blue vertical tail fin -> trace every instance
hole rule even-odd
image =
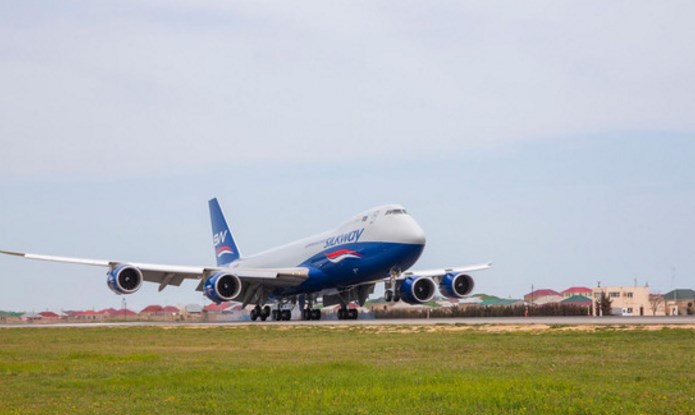
[[[209,207],[211,220],[213,239],[217,264],[219,266],[225,265],[235,261],[240,258],[240,253],[235,242],[232,234],[229,229],[217,199],[214,198],[209,201]]]

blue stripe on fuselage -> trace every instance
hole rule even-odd
[[[309,278],[299,286],[285,288],[272,294],[279,296],[295,295],[301,293],[314,292],[326,289],[343,287],[387,277],[391,268],[395,266],[403,270],[410,268],[419,258],[424,248],[423,244],[412,244],[377,242],[358,242],[335,246],[324,250],[305,261],[298,266],[310,268]],[[350,250],[358,254],[360,258],[353,258],[349,257],[335,263],[329,261],[327,255],[340,250]]]

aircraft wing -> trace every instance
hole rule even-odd
[[[114,268],[122,264],[127,264],[137,268],[142,272],[143,278],[146,281],[160,284],[159,291],[163,290],[168,285],[180,286],[184,279],[202,280],[197,289],[202,292],[202,282],[213,273],[221,271],[236,275],[241,281],[269,287],[283,287],[299,285],[308,278],[308,269],[303,267],[287,268],[245,268],[241,267],[235,268],[170,265],[130,262],[126,261],[92,259],[44,255],[0,250],[4,254],[22,257],[27,259],[47,261]]]
[[[435,278],[438,277],[442,277],[450,273],[457,274],[471,272],[480,271],[488,269],[492,267],[492,263],[485,263],[479,264],[466,266],[438,269],[407,271],[402,273],[398,279],[403,279],[412,276],[418,276]]]

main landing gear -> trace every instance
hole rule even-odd
[[[307,295],[307,301],[306,307],[302,311],[302,320],[320,320],[322,316],[321,310],[313,308],[314,307],[315,295]]]
[[[318,309],[307,308],[303,310],[302,311],[302,319],[305,320],[320,320],[322,316],[321,311],[322,310]]]
[[[346,307],[341,307],[338,311],[337,315],[339,320],[348,320],[346,319],[356,320],[358,317],[358,310],[354,309],[349,309]]]
[[[260,317],[261,321],[266,321],[269,316],[270,316],[271,312],[271,310],[269,306],[262,307],[258,305],[251,310],[250,315],[252,321],[257,321]]]
[[[291,310],[286,309],[280,310],[282,309],[275,309],[277,310],[272,310],[271,316],[274,321],[287,321],[291,320]]]
[[[262,321],[266,321],[269,317],[274,321],[290,321],[292,316],[291,310],[297,305],[297,298],[280,298],[277,302],[277,308],[271,310],[270,306],[263,306],[260,304],[256,305],[250,312],[250,317],[252,321],[256,321],[259,319]],[[319,310],[314,308],[315,297],[309,297],[309,300],[305,307],[302,311],[301,316],[303,320],[320,320],[322,316],[320,308]],[[304,307],[304,303],[301,299],[299,307]]]
[[[400,297],[397,291],[393,292],[395,291],[388,289],[385,292],[385,300],[386,302],[390,302],[392,301],[396,302],[400,301]]]

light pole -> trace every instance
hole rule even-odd
[[[676,315],[678,315],[677,293],[677,288],[675,285],[675,279],[676,271],[675,266],[672,266],[671,272],[672,274],[672,285],[674,289],[673,293],[674,293],[675,314]]]

